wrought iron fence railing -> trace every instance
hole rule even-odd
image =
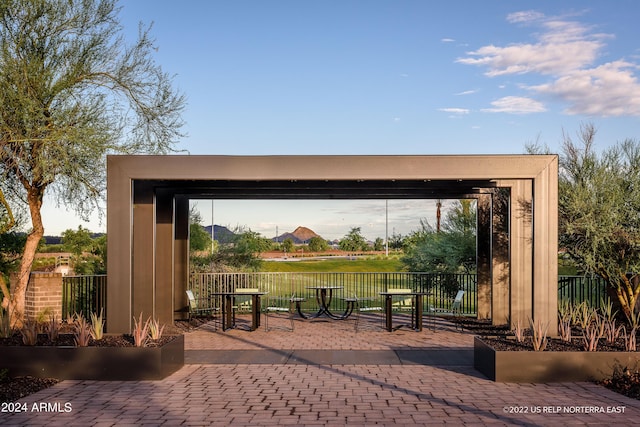
[[[451,274],[429,273],[388,272],[354,273],[340,272],[318,273],[281,272],[273,273],[259,272],[261,273],[201,273],[192,275],[188,285],[197,297],[208,297],[211,293],[229,291],[243,287],[258,288],[269,293],[266,298],[293,295],[306,298],[305,309],[311,310],[315,309],[315,291],[309,288],[316,286],[340,286],[334,295],[331,309],[344,309],[345,302],[343,298],[355,296],[372,300],[380,299],[379,293],[392,288],[410,288],[417,291],[431,293],[425,303],[425,309],[432,307],[438,309],[447,309],[458,288],[465,291],[461,312],[468,315],[476,315],[477,301],[477,280],[475,274]],[[63,278],[62,307],[62,314],[64,318],[75,313],[81,313],[87,318],[93,313],[106,315],[106,297],[107,275],[97,275],[95,276],[67,276]],[[587,300],[592,307],[599,307],[606,295],[606,284],[601,278],[586,276],[558,276],[558,301],[567,300],[575,304]],[[220,303],[218,298],[210,299],[212,305]]]
[[[62,316],[65,318],[76,313],[82,314],[86,319],[90,318],[91,313],[95,313],[99,315],[102,311],[104,319],[106,316],[106,297],[107,275],[92,275],[90,276],[67,276],[63,277],[62,293]]]
[[[302,297],[306,299],[302,309],[315,310],[317,301],[314,287],[323,286],[339,287],[334,292],[331,304],[331,309],[344,310],[346,304],[343,298],[357,297],[363,299],[383,301],[379,293],[392,288],[408,288],[421,292],[430,292],[424,306],[447,310],[458,289],[464,290],[465,294],[462,306],[463,314],[476,314],[476,276],[468,274],[449,274],[390,272],[381,273],[351,272],[324,272],[320,273],[280,272],[275,273],[259,272],[257,273],[200,273],[192,275],[189,285],[195,296],[203,301],[208,300],[211,305],[219,304],[216,298],[207,298],[212,294],[219,292],[229,292],[239,288],[258,288],[268,294],[265,298],[289,296]]]
[[[603,299],[606,299],[606,282],[601,278],[597,276],[559,276],[558,281],[558,301],[568,301],[574,305],[582,302],[587,301],[591,307],[600,307]]]
[[[331,308],[344,310],[343,298],[355,296],[359,298],[374,299],[380,298],[379,293],[391,288],[409,288],[422,292],[430,292],[425,308],[448,309],[452,299],[458,289],[465,290],[461,313],[468,315],[477,314],[477,278],[475,274],[419,273],[399,272],[390,272],[350,273],[340,272],[310,273],[288,272],[260,273],[201,273],[192,275],[189,285],[196,295],[207,297],[210,293],[230,291],[240,287],[259,288],[272,296],[280,296],[293,295],[306,298],[309,310],[315,303],[315,292],[312,288],[318,286],[338,286],[343,288],[336,291]],[[599,307],[606,296],[606,284],[601,278],[584,276],[558,276],[558,301],[567,300],[574,304],[587,300],[592,307]],[[215,304],[215,299],[211,299],[211,304]]]

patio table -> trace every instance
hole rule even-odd
[[[318,301],[319,308],[317,312],[311,315],[307,315],[303,313],[299,304],[297,305],[298,313],[300,316],[306,319],[313,318],[317,318],[323,315],[335,320],[343,320],[349,317],[353,312],[356,300],[351,298],[345,298],[346,306],[345,311],[341,314],[335,314],[330,311],[330,306],[333,296],[333,291],[339,289],[343,289],[343,286],[311,286],[306,289],[315,290],[317,303]]]
[[[387,291],[378,293],[385,298],[385,306],[386,328],[389,332],[393,332],[392,318],[393,304],[392,300],[394,296],[412,296],[412,328],[418,331],[422,331],[423,309],[423,297],[431,294],[428,292]],[[413,314],[415,311],[415,324]]]
[[[222,297],[222,310],[223,314],[222,319],[222,331],[235,327],[235,318],[234,314],[235,298],[238,296],[250,296],[252,300],[252,320],[250,330],[252,331],[258,329],[260,326],[260,297],[268,292],[256,291],[237,291],[225,292],[214,292],[209,295]]]

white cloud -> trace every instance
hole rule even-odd
[[[488,68],[486,75],[490,77],[505,75],[530,73],[534,72],[547,75],[559,75],[581,68],[592,63],[596,58],[603,45],[600,41],[587,39],[568,41],[562,41],[562,34],[549,34],[544,36],[550,40],[534,44],[516,44],[505,47],[489,45],[467,54],[471,57],[459,58],[456,62],[469,65],[476,65]]]
[[[624,61],[610,62],[595,68],[577,71],[569,75],[563,76],[551,83],[534,86],[530,88],[540,93],[560,98],[569,104],[565,111],[569,114],[582,114],[592,116],[640,116],[640,85],[637,79],[630,70],[639,68],[635,65]]]
[[[469,95],[474,94],[478,92],[478,90],[469,90],[467,91],[460,92],[454,95],[458,96]]]
[[[450,43],[455,42],[455,39],[449,38],[443,38],[442,37],[441,42],[446,43]]]
[[[536,11],[515,12],[507,16],[507,22],[533,25],[541,29],[535,36],[537,41],[530,43],[516,43],[504,46],[488,45],[467,53],[466,57],[456,59],[458,63],[480,66],[486,69],[485,75],[490,77],[531,74],[547,76],[548,82],[531,86],[519,85],[537,94],[556,99],[567,104],[564,111],[568,114],[583,114],[593,116],[640,116],[640,84],[635,74],[639,64],[621,60],[598,65],[598,60],[612,35],[595,32],[592,27],[579,22],[558,18],[549,18]],[[488,112],[502,112],[522,114],[545,111],[545,105],[529,97],[508,96],[493,102],[492,107],[482,110]]]
[[[544,112],[546,109],[542,103],[531,98],[511,96],[507,96],[492,102],[491,104],[493,108],[482,109],[483,112],[498,113],[524,114]]]
[[[454,114],[461,115],[469,114],[470,110],[461,108],[440,108],[439,111],[441,111]]]
[[[546,15],[536,11],[530,10],[528,11],[523,11],[512,13],[507,16],[507,21],[511,23],[518,23],[536,21],[544,18]]]

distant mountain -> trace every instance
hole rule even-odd
[[[322,237],[310,229],[306,227],[299,226],[292,232],[288,232],[276,237],[272,239],[273,241],[282,242],[288,238],[289,238],[296,244],[303,244],[308,243],[311,238],[316,237]]]
[[[214,225],[214,240],[215,240],[221,243],[228,243],[232,241],[235,235],[235,233],[230,230],[226,227],[217,225]],[[205,231],[211,236],[211,225],[204,227]]]

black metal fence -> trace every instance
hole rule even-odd
[[[439,309],[447,309],[458,288],[465,291],[462,307],[463,314],[472,315],[477,313],[477,279],[475,274],[409,273],[405,272],[371,273],[280,273],[205,273],[192,275],[188,286],[199,297],[215,292],[228,291],[244,287],[256,287],[267,292],[269,296],[289,296],[294,295],[307,298],[308,309],[312,310],[315,302],[314,286],[336,286],[341,287],[332,302],[332,308],[344,309],[344,298],[355,296],[372,300],[379,299],[379,293],[392,288],[410,288],[417,291],[431,293],[424,306]],[[87,318],[93,313],[106,315],[106,297],[107,275],[95,276],[67,276],[63,278],[62,314],[64,318],[75,313],[80,313]],[[606,297],[606,284],[601,278],[588,276],[558,276],[558,301],[567,300],[574,304],[587,300],[592,307],[599,307],[602,299]]]
[[[430,292],[424,306],[439,309],[448,309],[458,289],[465,291],[462,307],[463,314],[476,314],[476,296],[477,284],[475,275],[395,272],[382,273],[350,272],[328,272],[318,273],[278,272],[276,273],[204,273],[194,274],[191,278],[189,286],[197,298],[216,304],[216,298],[207,298],[213,293],[233,291],[237,288],[258,288],[268,294],[265,298],[288,296],[302,297],[306,299],[302,309],[311,310],[316,309],[316,287],[336,287],[331,304],[331,308],[339,311],[345,309],[345,298],[355,297],[370,300],[378,300],[382,305],[382,299],[379,293],[394,288],[408,288],[419,292]]]
[[[568,301],[574,305],[582,302],[587,301],[591,307],[597,308],[601,306],[601,302],[606,298],[606,282],[601,278],[597,276],[559,276],[558,281],[558,301]]]
[[[317,273],[202,273],[191,276],[189,286],[197,296],[207,297],[210,293],[232,291],[236,288],[258,288],[272,296],[282,296],[293,295],[306,298],[308,306],[315,304],[315,294],[313,288],[319,286],[334,286],[339,287],[332,302],[332,308],[339,310],[344,308],[344,298],[354,296],[371,300],[380,299],[379,293],[392,288],[409,288],[416,291],[431,293],[425,304],[425,308],[446,309],[450,307],[451,300],[459,289],[465,291],[462,307],[463,314],[472,315],[477,314],[477,278],[475,274],[419,273],[398,272],[376,273],[343,273],[339,272]],[[587,300],[592,307],[599,307],[606,294],[606,284],[601,278],[585,276],[558,276],[558,301],[567,300],[574,304]]]
[[[69,316],[78,313],[82,314],[86,319],[90,318],[91,312],[98,315],[102,312],[104,318],[106,318],[106,297],[107,275],[94,275],[92,276],[67,276],[63,277],[62,295],[62,315],[65,319]]]

